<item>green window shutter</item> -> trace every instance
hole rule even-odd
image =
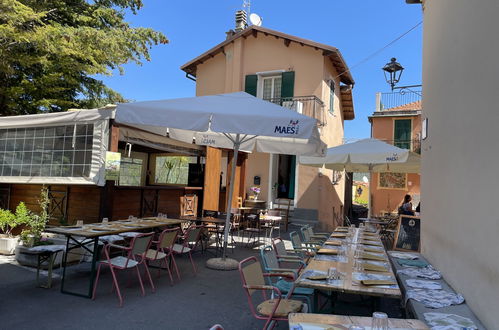
[[[294,97],[294,90],[295,72],[293,71],[282,72],[282,81],[281,98],[290,98]]]
[[[394,145],[400,148],[410,149],[411,143],[411,129],[412,123],[411,119],[402,119],[394,121]]]
[[[245,80],[245,92],[254,96],[257,96],[257,86],[258,76],[256,75],[246,75]]]

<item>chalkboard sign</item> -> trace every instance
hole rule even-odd
[[[394,242],[393,250],[408,251],[420,252],[420,244],[421,222],[419,217],[406,215],[400,215],[396,234]]]

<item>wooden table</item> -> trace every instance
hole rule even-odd
[[[339,325],[344,326],[344,329],[348,329],[349,326],[356,325],[370,327],[372,323],[372,318],[370,317],[347,316],[337,315],[318,314],[306,313],[291,313],[288,318],[289,322],[289,328],[293,329],[294,326],[298,326],[299,324],[308,323],[327,326],[330,325]],[[429,328],[425,323],[419,320],[413,319],[401,319],[389,318],[388,323],[389,328],[428,330]]]
[[[61,292],[87,298],[91,298],[95,276],[95,272],[99,249],[99,236],[115,235],[120,233],[150,229],[161,227],[180,225],[185,220],[175,219],[168,219],[151,217],[134,220],[127,220],[113,221],[106,223],[95,223],[76,226],[46,227],[45,232],[60,234],[66,236],[66,252],[64,256],[63,269],[63,273],[61,281]],[[67,260],[68,254],[71,250],[81,248],[88,252],[92,255],[91,270],[88,292],[87,294],[78,293],[69,291],[64,288],[66,276]]]
[[[399,288],[383,288],[372,286],[365,286],[358,281],[354,281],[353,277],[355,258],[355,249],[361,245],[361,235],[363,231],[359,228],[355,228],[352,234],[352,240],[347,248],[346,257],[346,262],[332,261],[324,261],[316,260],[317,257],[310,261],[306,268],[302,272],[296,281],[296,285],[302,287],[306,287],[326,291],[332,291],[345,293],[375,296],[380,296],[396,298],[401,298],[401,292]],[[327,283],[322,281],[312,281],[304,279],[304,273],[310,270],[315,270],[327,273],[330,268],[335,268],[340,272],[344,274],[343,280],[336,285]],[[390,275],[396,281],[388,257],[383,248],[382,252],[388,265],[388,272],[365,272],[369,274]],[[378,234],[375,239],[381,247],[383,246]],[[364,248],[370,247],[366,245]]]

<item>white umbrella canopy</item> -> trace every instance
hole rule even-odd
[[[165,100],[118,104],[115,119],[117,123],[137,128],[185,142],[215,147],[234,149],[234,158],[231,177],[235,177],[235,167],[239,150],[250,152],[254,150],[262,152],[303,155],[320,156],[324,154],[326,146],[320,139],[316,119],[301,114],[267,101],[262,100],[244,92]],[[230,212],[227,212],[224,240],[223,260],[225,260],[230,218]],[[232,198],[234,185],[230,185],[228,201],[229,209],[232,202]]]
[[[240,136],[241,150],[250,152],[254,150],[262,152],[304,155],[324,155],[326,145],[320,141],[316,120],[270,102],[262,100],[244,92],[175,99],[117,104],[116,121],[123,124],[189,143],[195,140],[195,144],[226,148],[232,148],[238,133]]]
[[[406,149],[399,148],[376,139],[364,139],[356,142],[342,145],[336,147],[328,148],[325,157],[312,157],[302,156],[299,160],[301,164],[306,165],[320,167],[324,166],[329,169],[351,172],[370,172],[371,176],[373,172],[391,172],[414,173],[419,172],[420,162],[420,156]],[[369,216],[371,216],[371,194],[369,194]]]

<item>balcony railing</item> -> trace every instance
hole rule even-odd
[[[324,102],[317,97],[312,95],[313,96],[303,96],[280,98],[276,98],[266,99],[266,100],[290,109],[297,112],[310,117],[314,118],[318,120],[318,125],[322,126],[326,125],[326,116],[324,106]]]
[[[389,93],[376,93],[376,111],[383,111],[388,109],[405,111],[412,110],[421,110],[421,104],[420,102],[422,97],[421,91],[409,90],[401,90],[401,91]]]
[[[407,149],[419,154],[421,153],[421,141],[420,137],[419,137],[409,140],[391,140],[379,139],[389,144],[394,145],[400,148]]]

